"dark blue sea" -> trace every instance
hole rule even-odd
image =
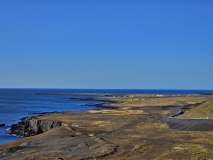
[[[93,96],[95,97],[100,95],[94,93],[111,94],[109,93],[124,94],[197,94],[202,93],[213,92],[213,91],[203,90],[147,90],[115,89],[0,89],[0,124],[5,124],[5,127],[0,127],[0,144],[6,143],[21,138],[14,135],[7,134],[11,124],[19,122],[22,117],[37,115],[44,112],[51,112],[58,111],[58,112],[71,110],[73,111],[90,110],[95,108],[90,105],[85,105],[93,103],[96,104],[102,102],[93,101],[89,100],[89,101],[85,100],[83,101],[74,98],[83,98],[88,95],[89,97]]]

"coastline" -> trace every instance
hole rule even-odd
[[[89,93],[83,94],[82,93],[78,94],[73,94],[69,93],[61,94],[57,93],[61,90],[49,90],[42,89],[43,93],[36,93],[40,90],[34,89],[23,89],[25,90],[17,89],[12,89],[6,90],[8,89],[3,89],[2,91],[7,93],[8,99],[6,101],[4,96],[0,97],[0,103],[1,101],[4,108],[6,102],[7,104],[8,102],[8,108],[12,108],[9,106],[14,106],[14,108],[17,107],[13,104],[17,103],[18,104],[22,104],[22,102],[24,107],[26,105],[26,111],[24,114],[23,110],[17,111],[17,116],[9,115],[9,118],[2,116],[0,117],[3,117],[3,121],[1,121],[2,125],[4,124],[4,127],[1,127],[1,131],[0,133],[1,139],[0,139],[1,144],[11,142],[16,140],[21,137],[14,135],[16,134],[9,134],[9,130],[12,124],[22,121],[20,120],[29,116],[38,116],[40,115],[53,113],[62,112],[69,110],[70,106],[69,105],[65,107],[69,109],[63,109],[64,105],[62,108],[58,107],[54,107],[59,109],[59,111],[53,107],[51,106],[47,106],[50,104],[46,104],[45,100],[49,103],[48,101],[51,100],[50,105],[54,103],[54,97],[59,97],[57,101],[56,102],[62,103],[73,104],[73,102],[70,103],[68,97],[74,95],[78,97],[85,96],[96,96],[99,94],[93,94]],[[84,104],[84,101],[80,102],[80,98],[77,98],[74,105],[76,107],[71,107],[71,111],[74,108],[74,112],[78,107],[81,110],[90,110],[95,108],[96,106],[95,105],[91,105],[91,106],[85,104],[84,106],[78,104],[80,103]],[[31,104],[34,103],[34,99],[42,99],[42,101],[38,103],[38,105],[43,103],[44,98],[44,102],[48,109],[44,108],[44,109],[40,107],[42,109],[38,110],[37,109],[37,104]],[[17,100],[15,99],[11,101],[9,98],[12,96],[16,96],[12,94],[14,93],[18,93],[16,92],[21,93]],[[94,100],[91,99],[90,102],[95,101],[99,104],[101,102]],[[28,106],[34,108],[36,109],[31,109],[27,110]],[[85,103],[88,103],[90,101],[85,100]],[[15,111],[11,110],[10,112],[12,113]],[[67,99],[67,102],[63,100]],[[25,100],[28,102],[25,104]],[[53,97],[52,99],[48,97]],[[60,111],[60,110],[64,110],[65,111]],[[107,97],[107,94],[103,94],[106,95]],[[3,92],[2,95],[4,95]],[[101,107],[101,105],[98,106]],[[64,96],[65,98],[63,99]]]
[[[51,129],[56,127],[66,125],[59,121],[59,122],[52,121],[44,122],[36,121],[37,117],[48,116],[48,115],[57,114],[65,114],[74,111],[66,111],[60,112],[54,111],[52,112],[42,112],[34,116],[32,116],[22,117],[18,123],[14,124],[11,125],[8,134],[24,137],[28,137],[33,136],[46,132]],[[114,107],[110,106],[110,104],[115,103],[119,103],[119,101],[111,100],[103,98],[96,98],[91,97],[87,98],[70,98],[68,99],[72,99],[84,101],[96,101],[100,103],[90,104],[85,104],[85,106],[92,106],[96,108],[92,109],[96,111],[98,110],[111,109],[116,109],[119,107]],[[88,112],[92,111],[92,110],[89,110],[85,111],[78,111],[81,112]]]
[[[178,97],[169,96],[160,98],[152,95],[123,95],[119,97],[111,97],[115,103],[105,104],[99,104],[100,108],[95,110],[75,112],[71,111],[56,113],[50,113],[34,117],[27,120],[25,124],[21,124],[26,127],[19,130],[29,132],[34,130],[33,134],[29,137],[21,139],[17,141],[5,144],[0,146],[0,158],[3,159],[13,158],[28,159],[36,159],[38,160],[47,158],[76,159],[88,159],[92,158],[105,159],[116,159],[128,157],[128,159],[137,159],[144,158],[153,159],[156,155],[164,159],[173,157],[169,151],[166,155],[162,154],[167,150],[172,150],[177,146],[173,143],[175,139],[182,149],[177,154],[173,151],[170,152],[181,158],[185,157],[191,158],[193,157],[190,153],[186,152],[182,145],[183,141],[193,150],[197,149],[197,145],[203,145],[202,137],[204,136],[211,138],[211,133],[203,131],[201,132],[196,132],[196,136],[191,130],[186,132],[171,129],[166,123],[162,123],[161,120],[168,115],[174,113],[176,107],[189,109],[191,107],[185,104],[195,105],[201,101],[205,101],[211,98],[210,96],[186,96]],[[194,138],[190,140],[184,138],[184,135],[192,137],[198,137],[195,143]],[[155,150],[155,155],[149,153],[154,152]],[[180,152],[184,155],[181,157]],[[170,134],[173,132],[178,134]],[[33,152],[35,154],[29,154]]]

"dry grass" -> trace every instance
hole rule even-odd
[[[63,158],[72,152],[64,152],[70,149],[77,139],[80,142],[78,146],[84,144],[84,138],[88,141],[88,145],[97,141],[96,137],[100,137],[102,141],[117,146],[116,152],[104,157],[99,157],[96,159],[119,160],[152,159],[160,160],[163,159],[207,159],[213,158],[213,132],[207,132],[179,131],[170,129],[167,124],[160,123],[160,119],[164,117],[171,111],[168,107],[163,109],[163,107],[146,107],[149,106],[184,106],[187,104],[194,104],[202,102],[204,103],[196,108],[192,108],[192,112],[187,113],[193,115],[198,113],[201,115],[211,112],[213,99],[207,102],[204,102],[212,97],[209,96],[180,96],[175,97],[171,96],[165,97],[156,97],[153,95],[127,95],[125,96],[109,98],[113,100],[119,99],[120,103],[111,104],[120,108],[112,110],[105,109],[103,110],[96,110],[84,112],[75,112],[55,113],[37,117],[38,119],[60,121],[70,124],[76,124],[79,126],[65,126],[53,129],[45,133],[0,146],[0,156],[1,154],[1,150],[19,145],[28,141],[42,139],[44,140],[43,144],[34,147],[24,148],[25,153],[22,154],[18,151],[14,153],[8,153],[8,157],[18,155],[31,157],[32,151],[38,156],[43,154],[44,155],[55,156],[57,150],[57,156]],[[206,109],[203,114],[202,110],[204,106]],[[75,154],[81,151],[80,150],[76,150]],[[62,144],[66,147],[61,148]],[[132,107],[139,107],[136,109]]]
[[[181,117],[186,118],[204,118],[208,117],[209,118],[213,118],[213,99],[210,100],[205,102],[197,106],[192,107],[192,109],[191,109],[181,116]]]
[[[176,96],[172,96],[156,97],[156,95],[131,95],[131,97],[127,96],[119,97],[115,97],[111,99],[120,101],[120,103],[116,103],[112,104],[112,106],[131,107],[136,107],[153,106],[184,106],[188,104],[193,104],[200,103],[209,99],[209,96],[195,96],[191,95],[191,96],[186,95]]]
[[[113,115],[119,115],[117,116],[121,115],[120,116],[128,114],[145,114],[147,113],[142,110],[133,110],[125,108],[121,108],[123,109],[111,110],[92,110],[87,112],[92,113],[99,113]]]

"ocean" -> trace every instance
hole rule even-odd
[[[21,138],[14,135],[7,134],[11,124],[19,122],[22,117],[30,116],[34,116],[44,112],[52,112],[59,111],[57,112],[72,110],[70,111],[74,111],[91,110],[95,108],[95,107],[86,104],[96,104],[102,102],[87,100],[79,100],[74,98],[93,97],[100,96],[93,93],[111,94],[109,93],[118,94],[195,94],[213,92],[209,90],[157,90],[123,89],[0,89],[0,124],[5,124],[5,127],[0,127],[0,144],[1,144],[16,140]],[[91,93],[93,94],[86,94]]]

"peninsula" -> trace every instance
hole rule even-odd
[[[50,113],[37,116],[24,118],[17,124],[11,125],[11,133],[26,137],[19,140],[5,144],[0,145],[0,160],[6,160],[10,159],[19,160],[57,160],[84,159],[88,160],[93,159],[119,160],[152,159],[207,159],[213,158],[213,122],[211,113],[213,110],[213,97],[211,94],[181,95],[149,95],[135,94],[131,95],[127,94],[106,95],[96,99],[100,101],[109,102],[97,105],[97,109],[88,111],[74,112],[69,111],[60,113]],[[185,122],[182,128],[183,122],[174,122],[174,121],[186,119],[195,119],[199,122],[205,119],[202,123],[190,122]]]

